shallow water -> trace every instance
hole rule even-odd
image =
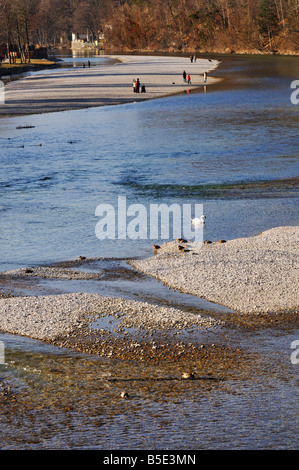
[[[203,237],[214,240],[254,235],[273,226],[298,225],[298,108],[290,103],[290,83],[299,77],[298,58],[224,58],[216,75],[227,78],[220,84],[201,91],[144,103],[0,120],[1,165],[0,188],[1,234],[1,271],[17,267],[77,259],[79,255],[95,258],[146,256],[152,253],[152,240],[98,240],[95,235],[95,209],[98,204],[109,203],[115,206],[119,195],[126,196],[128,204],[141,203],[148,207],[153,203],[202,203],[207,218]],[[5,395],[0,398],[1,448],[52,449],[298,449],[298,364],[291,364],[291,342],[298,339],[298,329],[268,328],[242,329],[237,326],[211,332],[209,340],[243,350],[244,360],[228,363],[167,363],[155,364],[107,359],[81,354],[17,336],[1,334],[0,339],[5,344],[6,364],[0,366],[1,377],[17,398]],[[40,280],[32,293],[74,291],[78,290],[179,305],[183,308],[199,307],[194,298],[173,292],[146,278],[129,278],[123,269],[124,262],[103,259],[99,265],[106,270],[106,278],[99,283],[85,281],[73,282]],[[197,372],[199,380],[180,381],[181,374],[188,366]],[[130,398],[124,401],[119,395],[125,387]]]
[[[188,450],[205,449],[297,449],[298,439],[296,414],[298,399],[298,373],[295,366],[291,366],[284,354],[277,354],[277,347],[288,348],[289,342],[294,336],[277,334],[274,343],[271,332],[261,348],[262,337],[246,337],[248,352],[247,361],[241,365],[220,366],[215,370],[212,365],[196,363],[150,365],[142,362],[132,362],[108,360],[61,350],[29,340],[23,341],[7,335],[0,335],[10,349],[7,358],[7,366],[1,366],[1,375],[7,384],[13,383],[17,399],[1,400],[1,449],[8,449],[164,449]],[[198,373],[197,380],[181,381],[181,373],[189,366]],[[130,394],[128,399],[121,399],[122,390]]]

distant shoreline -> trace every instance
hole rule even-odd
[[[59,68],[59,62],[52,60],[46,60],[44,62],[40,60],[36,62],[32,62],[24,64],[19,64],[10,66],[0,65],[0,80],[6,77],[10,77],[16,75],[16,76],[31,72],[50,69]]]

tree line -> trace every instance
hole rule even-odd
[[[82,33],[88,31],[95,40],[99,33],[104,33],[106,50],[114,51],[144,51],[253,52],[257,51],[266,52],[299,53],[299,0],[82,0],[0,0],[0,44],[5,44],[9,53],[10,48],[16,48],[23,61],[29,60],[30,44],[39,44],[47,46],[69,45],[72,32]]]

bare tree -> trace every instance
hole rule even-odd
[[[12,36],[12,27],[13,23],[12,19],[13,19],[11,0],[0,0],[0,7],[1,17],[0,15],[2,38],[5,43],[6,43],[8,58],[9,56],[9,62],[12,63],[13,59],[11,54]]]

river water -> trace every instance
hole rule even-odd
[[[155,203],[202,204],[207,219],[203,238],[214,240],[250,236],[275,226],[298,225],[298,107],[291,102],[291,82],[299,78],[299,59],[292,57],[249,57],[223,57],[220,66],[213,74],[224,79],[220,84],[172,97],[132,104],[5,119],[0,119],[1,167],[0,183],[1,243],[0,270],[73,260],[81,254],[89,258],[120,259],[151,255],[153,242],[160,242],[159,238],[101,240],[96,237],[96,206],[107,203],[117,209],[118,196],[126,197],[127,205],[139,203],[146,208]],[[154,365],[103,359],[56,348],[33,340],[2,334],[0,340],[5,343],[6,365],[0,365],[2,378],[17,392],[18,400],[1,405],[1,448],[159,449],[298,449],[298,365],[290,363],[291,342],[298,339],[298,329],[268,327],[261,330],[224,329],[218,340],[245,350],[248,357],[242,365],[234,363],[227,367],[192,364],[203,373],[214,373],[220,380],[180,382],[181,364]],[[149,299],[178,304],[194,304],[194,300],[175,292],[168,299],[166,289],[149,279],[128,282],[116,276],[98,292],[111,295],[120,292],[130,298]],[[53,288],[60,292],[82,289],[95,291],[83,284],[68,286],[57,281]],[[123,378],[130,378],[130,400],[120,400]],[[111,384],[106,378],[117,378]],[[49,288],[44,281],[43,289]]]

